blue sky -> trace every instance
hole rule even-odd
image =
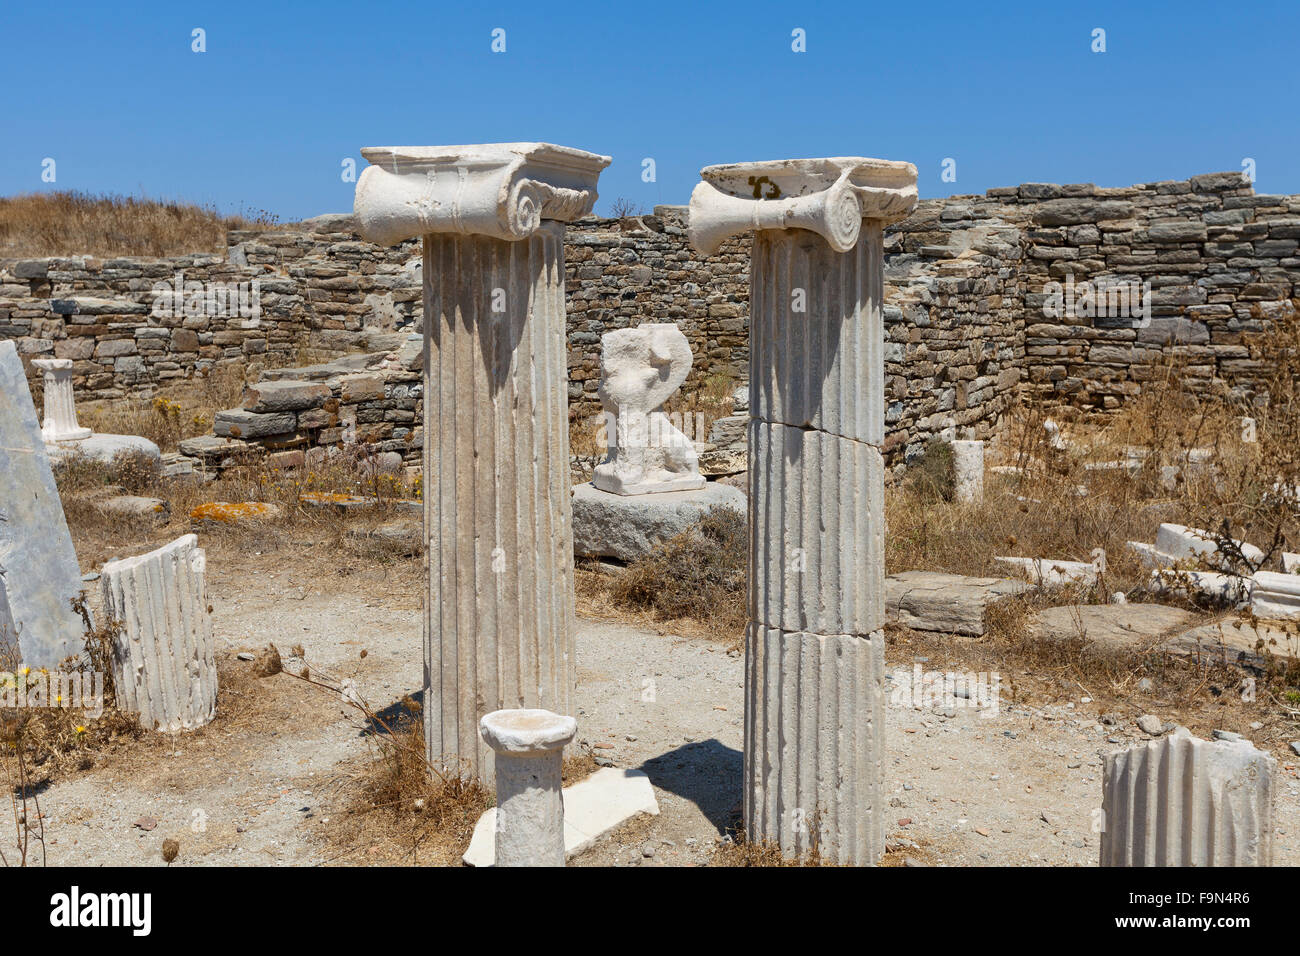
[[[612,155],[615,163],[601,176],[599,213],[620,196],[638,206],[686,202],[702,165],[802,156],[863,155],[914,162],[925,198],[1029,181],[1088,182],[1112,186],[1235,169],[1253,158],[1259,191],[1300,193],[1300,74],[1296,67],[1300,3],[1069,3],[873,2],[825,3],[334,3],[20,3],[8,0],[0,11],[0,74],[7,92],[1,122],[0,195],[58,189],[137,194],[214,204],[224,211],[267,209],[287,220],[351,208],[354,184],[341,180],[342,160],[365,146],[544,140]],[[493,29],[505,29],[505,53],[491,52]],[[191,52],[193,29],[206,33],[206,53]],[[642,181],[642,160],[655,159],[656,182]],[[44,159],[55,159],[56,182],[41,181]],[[806,31],[806,53],[792,51],[794,29]],[[955,160],[956,182],[941,179],[944,159]],[[1105,53],[1091,51],[1096,28],[1105,30]]]

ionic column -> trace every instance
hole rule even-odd
[[[907,216],[916,203],[916,168],[907,163],[856,158],[781,161],[706,167],[690,201],[690,233],[694,246],[707,256],[729,237],[756,229],[751,266],[749,477],[750,621],[746,642],[744,813],[748,837],[776,842],[788,856],[817,847],[822,856],[840,864],[872,865],[883,854],[884,832],[881,774],[883,735],[884,516],[883,511],[884,366],[882,313],[883,225]]]
[[[1182,726],[1167,736],[1104,757],[1100,852],[1100,866],[1137,867],[1271,866],[1273,779],[1278,763],[1245,740],[1205,740],[1194,737]]]
[[[80,427],[77,422],[72,377],[73,361],[69,359],[35,359],[31,363],[43,372],[43,406],[42,439],[47,442],[68,441],[78,440],[90,437],[93,433],[90,428]]]
[[[494,761],[478,730],[482,715],[501,709],[540,708],[569,714],[575,680],[572,540],[567,405],[563,223],[588,213],[596,198],[596,179],[610,158],[546,143],[467,146],[370,148],[361,152],[372,164],[358,180],[355,209],[363,237],[387,246],[420,235],[424,243],[424,487],[428,593],[425,614],[424,716],[429,761],[492,780]]]
[[[575,718],[537,709],[498,710],[483,717],[480,723],[481,736],[495,753],[496,776],[495,866],[565,866],[564,813],[562,790],[562,750],[576,734]]]

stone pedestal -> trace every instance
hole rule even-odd
[[[716,482],[710,482],[698,490],[627,496],[602,491],[590,483],[574,486],[572,499],[574,551],[576,555],[614,558],[628,563],[648,554],[663,541],[688,530],[714,507],[727,507],[743,516],[747,507],[746,494],[739,489]]]
[[[951,442],[953,457],[954,481],[954,499],[959,503],[968,504],[981,502],[983,498],[984,480],[984,442],[979,440],[959,440]]]
[[[92,435],[92,429],[77,425],[72,378],[73,359],[34,359],[31,364],[43,372],[43,419],[41,432],[44,442],[70,441],[88,438]]]
[[[483,717],[480,723],[481,737],[495,751],[497,812],[495,818],[495,866],[565,866],[564,806],[562,792],[562,751],[577,732],[574,718],[536,709],[497,710]]]
[[[882,237],[884,224],[905,217],[916,203],[916,171],[913,165],[858,157],[707,166],[691,198],[690,231],[696,249],[709,255],[727,238],[752,230],[749,424],[750,622],[746,643],[744,810],[748,838],[775,841],[788,856],[815,848],[823,857],[840,864],[871,865],[883,854],[885,809],[882,795],[884,568],[883,460],[884,408]]]
[[[1277,762],[1244,740],[1202,740],[1181,726],[1168,736],[1104,757],[1100,853],[1100,866],[1270,866],[1272,854],[1272,779]]]
[[[563,222],[588,213],[596,198],[596,179],[610,158],[544,143],[469,146],[370,148],[361,152],[372,164],[358,180],[355,211],[364,238],[387,245],[423,235],[425,342],[424,437],[425,521],[429,591],[426,605],[424,703],[429,761],[491,779],[494,765],[477,729],[485,712],[528,707],[571,712],[575,674],[563,243]]]

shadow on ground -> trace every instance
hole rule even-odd
[[[743,764],[741,751],[729,747],[714,739],[687,743],[673,750],[645,761],[639,769],[645,772],[654,786],[694,803],[720,834],[735,826],[740,812]]]

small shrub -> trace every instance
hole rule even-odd
[[[953,451],[951,444],[939,438],[932,438],[926,445],[922,453],[907,467],[906,480],[913,493],[925,500],[938,501],[952,501],[955,487]]]
[[[747,620],[746,587],[748,548],[745,516],[730,508],[716,506],[707,512],[688,530],[663,542],[651,553],[632,563],[614,585],[613,596],[618,603],[651,611],[661,620],[689,618],[722,628],[742,630]]]

